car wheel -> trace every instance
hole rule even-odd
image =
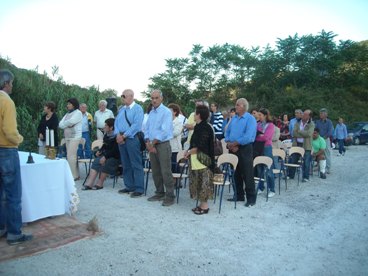
[[[358,137],[355,137],[354,139],[354,143],[355,145],[359,145],[360,143],[360,141]]]

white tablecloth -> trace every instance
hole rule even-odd
[[[76,211],[79,198],[75,188],[75,183],[68,164],[66,160],[62,159],[58,160],[51,160],[47,159],[42,155],[32,153],[33,159],[35,163],[31,164],[27,164],[29,152],[19,152],[21,170],[22,186],[22,218],[23,222],[29,222],[50,216],[61,215],[66,213],[70,214]]]

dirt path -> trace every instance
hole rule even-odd
[[[253,208],[246,208],[240,204],[235,211],[231,202],[224,202],[222,212],[218,215],[218,203],[209,205],[211,209],[209,215],[199,216],[193,215],[190,209],[195,203],[189,198],[187,189],[182,192],[179,204],[168,208],[163,207],[156,203],[148,202],[145,197],[134,199],[117,193],[118,188],[112,189],[112,179],[107,184],[104,190],[96,191],[80,191],[81,180],[77,185],[81,200],[77,217],[82,221],[87,221],[96,214],[105,234],[93,239],[77,242],[43,254],[0,264],[0,274],[7,275],[367,275],[368,267],[368,146],[350,146],[345,157],[337,157],[335,150],[333,157],[333,170],[326,180],[320,180],[315,174],[310,183],[301,183],[297,187],[297,181],[292,181],[286,191],[282,181],[281,195],[277,195],[268,202],[262,197],[258,198],[257,205]],[[153,185],[151,181],[149,194],[153,193]]]

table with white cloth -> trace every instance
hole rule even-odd
[[[79,201],[78,195],[76,191],[75,184],[70,168],[67,161],[63,159],[50,160],[45,158],[45,156],[34,153],[32,155],[34,163],[27,164],[29,153],[19,151],[22,183],[22,222],[30,222],[47,217],[66,214],[64,213],[72,214],[76,212]]]

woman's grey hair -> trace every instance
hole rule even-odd
[[[105,100],[100,100],[99,103],[99,105],[102,104],[106,107],[107,105],[107,101]]]
[[[9,83],[14,80],[14,76],[12,72],[9,70],[5,69],[1,69],[0,72],[0,89],[3,89],[7,83]]]

